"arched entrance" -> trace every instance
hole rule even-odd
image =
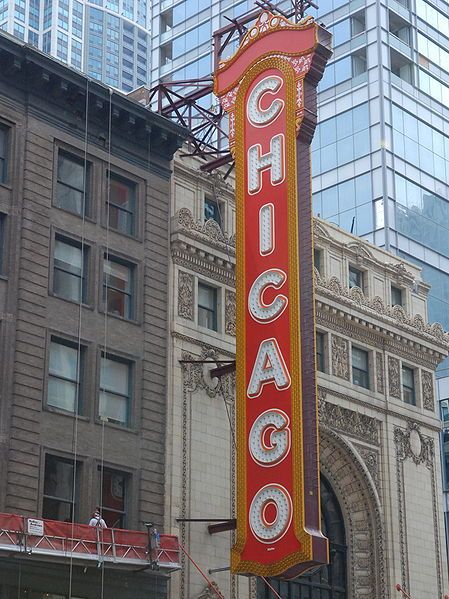
[[[330,564],[307,576],[303,576],[293,581],[287,582],[274,579],[270,579],[270,583],[283,599],[347,599],[347,553],[345,527],[341,510],[335,494],[327,480],[322,475],[320,484],[321,494],[322,526],[323,533],[328,537],[330,545]],[[263,581],[258,580],[257,599],[272,599],[274,595]]]

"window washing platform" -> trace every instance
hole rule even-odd
[[[55,561],[66,563],[72,562],[81,565],[102,565],[113,568],[123,568],[128,570],[149,569],[158,570],[160,574],[169,574],[181,568],[179,557],[179,545],[177,536],[152,534],[145,532],[120,529],[94,527],[44,519],[31,518],[13,514],[0,513],[0,557],[22,556],[38,561]]]

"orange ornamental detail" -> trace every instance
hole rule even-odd
[[[237,245],[237,538],[231,553],[232,572],[289,578],[328,561],[328,544],[320,529],[318,445],[315,369],[312,231],[309,148],[316,121],[316,87],[329,57],[330,35],[309,18],[295,25],[282,17],[263,12],[253,27],[246,33],[236,54],[220,64],[215,74],[214,90],[229,116],[230,146],[236,161]]]

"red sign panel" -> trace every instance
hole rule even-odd
[[[231,568],[234,573],[292,577],[316,565],[328,562],[328,545],[320,530],[317,414],[316,402],[309,145],[315,124],[316,86],[330,52],[319,40],[321,34],[328,43],[330,35],[309,19],[296,26],[283,18],[264,12],[245,36],[236,55],[220,65],[215,75],[215,91],[229,115],[230,144],[236,160],[237,238],[237,431],[238,447],[237,538],[231,554]]]

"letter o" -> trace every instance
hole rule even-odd
[[[263,487],[257,492],[252,501],[249,512],[249,522],[251,530],[254,535],[260,542],[268,544],[276,542],[284,536],[290,525],[292,518],[292,503],[290,495],[284,487],[275,483],[271,483]],[[266,512],[269,506],[273,506],[276,511],[276,515],[273,521],[267,521]]]

